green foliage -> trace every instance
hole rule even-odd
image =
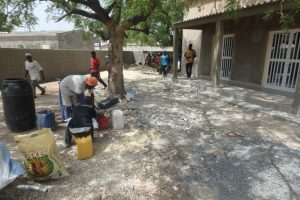
[[[182,20],[183,16],[184,5],[182,1],[174,0],[163,0],[165,1],[154,0],[150,3],[152,1],[146,0],[100,0],[101,5],[105,10],[109,10],[109,15],[115,24],[120,24],[128,19],[132,18],[134,16],[142,15],[145,13],[151,13],[147,19],[128,29],[125,34],[126,38],[125,42],[130,42],[145,44],[157,45],[157,41],[160,45],[167,46],[172,44],[172,24],[177,21]],[[76,29],[83,30],[102,38],[102,40],[110,40],[110,32],[107,26],[101,22],[101,21],[77,15],[66,16],[67,20],[74,23]],[[52,4],[48,8],[48,12],[51,13],[51,18],[56,20],[63,16],[66,9],[70,10],[75,8],[79,8],[83,10],[91,11],[92,10],[78,3],[71,3],[63,4],[61,0],[51,0]],[[112,10],[109,9],[114,1],[114,6]],[[151,4],[155,4],[154,10]]]
[[[263,18],[267,21],[274,19],[276,17],[278,18],[279,16],[279,23],[281,27],[283,30],[287,30],[294,25],[295,25],[295,21],[296,17],[299,17],[300,7],[300,0],[288,0],[290,1],[283,0],[279,0],[278,3],[280,7],[279,11],[271,10],[266,12]],[[283,7],[285,3],[291,3],[293,8],[287,11],[283,10]]]
[[[134,28],[141,29],[146,29],[150,32],[147,35],[144,33],[132,31],[127,31],[128,37],[126,40],[128,42],[136,42],[141,44],[156,45],[167,46],[171,46],[173,41],[173,37],[172,32],[173,34],[172,24],[183,19],[184,10],[184,6],[183,2],[178,2],[171,0],[164,0],[166,1],[161,1],[160,5],[156,7],[156,10],[152,12],[150,18],[144,23],[142,23]]]
[[[121,19],[126,19],[133,16],[137,14],[142,14],[147,12],[148,10],[149,12],[150,7],[148,6],[149,2],[148,0],[137,0],[139,1],[133,0],[127,0],[123,1],[118,1],[119,7],[121,7],[122,10],[121,15],[122,15]]]
[[[225,12],[235,12],[240,9],[240,6],[238,0],[226,0]]]
[[[300,0],[292,0],[288,2],[291,2],[293,5],[293,9],[289,10],[290,11],[285,11],[281,10],[276,14],[279,14],[280,18],[279,19],[279,24],[281,25],[282,29],[287,30],[292,26],[295,25],[295,21],[296,17],[299,17],[300,7]],[[285,0],[281,0],[280,2],[281,6],[286,2]]]
[[[279,20],[279,24],[280,24],[282,29],[284,30],[288,30],[291,26],[295,25],[295,21],[293,20],[295,20],[294,16],[288,13],[287,14],[283,14],[280,18]]]
[[[82,35],[84,39],[89,39],[97,37],[99,37],[103,40],[108,40],[109,38],[109,33],[106,26],[101,22],[101,21],[89,18],[74,14],[64,16],[65,15],[68,10],[77,9],[86,10],[90,12],[92,11],[83,5],[78,3],[74,3],[70,1],[66,2],[67,1],[57,0],[49,0],[50,3],[46,11],[48,14],[50,19],[54,20],[55,21],[59,21],[63,15],[64,17],[64,21],[65,20],[71,23],[73,23],[76,29],[81,31]],[[105,0],[101,2],[106,5],[113,1]]]
[[[33,28],[31,27],[36,24],[37,20],[33,13],[34,6],[34,2],[29,0],[0,0],[0,32],[11,32],[16,27],[24,27],[29,29]]]
[[[295,25],[295,20],[298,16],[299,18],[300,8],[300,0],[277,0],[278,5],[280,9],[279,10],[279,11],[274,10],[270,10],[266,11],[264,16],[263,17],[264,20],[269,21],[275,18],[279,18],[278,22],[283,30],[287,30],[294,25]],[[225,12],[232,14],[237,18],[238,18],[238,11],[240,11],[240,5],[238,0],[226,0]],[[291,10],[286,11],[282,9],[285,3],[290,3],[293,5]]]
[[[270,20],[274,17],[275,13],[275,11],[273,10],[268,10],[263,17],[264,20],[266,21]]]
[[[226,0],[225,11],[225,12],[230,14],[234,16],[236,20],[238,17],[239,12],[240,8],[240,5],[238,0]]]

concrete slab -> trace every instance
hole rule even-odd
[[[212,84],[211,81],[203,79],[196,79],[178,78],[174,83],[173,81],[173,86],[182,88],[186,92],[194,92],[198,94],[205,95],[214,98],[236,105],[260,112],[262,112],[273,116],[282,118],[293,122],[300,123],[300,118],[293,114],[293,99],[292,95],[276,94],[264,91],[260,91],[253,89],[229,85],[227,84],[222,84],[220,88],[216,89],[212,88]],[[165,84],[170,84],[171,78],[161,80]]]

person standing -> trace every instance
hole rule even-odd
[[[178,72],[181,72],[181,56],[182,55],[178,54],[177,59],[177,68]]]
[[[155,68],[157,69],[157,73],[159,71],[158,67],[159,65],[160,59],[158,55],[159,54],[155,54],[154,56],[154,60]]]
[[[188,48],[185,52],[184,55],[186,62],[186,69],[187,77],[190,78],[192,73],[192,68],[194,61],[195,56],[196,58],[196,53],[194,49],[192,48],[192,44],[190,43]]]
[[[155,63],[156,63],[157,73],[158,71],[160,75],[162,73],[161,70],[162,72],[161,67],[161,61],[160,54],[159,52],[156,56]]]
[[[152,57],[150,52],[148,52],[148,53],[145,60],[145,65],[147,66],[151,66],[151,61]]]
[[[166,77],[168,72],[168,55],[166,53],[165,51],[161,57],[161,62],[162,66],[163,76]]]
[[[100,61],[96,56],[96,52],[94,51],[91,52],[90,67],[90,74],[91,76],[96,78],[104,87],[104,90],[107,86],[107,84],[101,79],[100,74]]]
[[[33,92],[34,98],[36,98],[36,87],[41,91],[41,95],[44,95],[46,92],[45,88],[44,88],[39,85],[39,82],[41,79],[45,80],[45,76],[44,75],[42,66],[35,60],[32,57],[31,53],[26,53],[25,56],[26,59],[25,64],[25,77],[26,79],[29,73],[29,75],[31,80],[31,84]]]
[[[92,105],[94,104],[94,98],[93,89],[97,86],[98,80],[94,77],[86,77],[86,78],[82,75],[70,75],[66,77],[60,82],[59,88],[60,87],[61,98],[62,100],[62,105],[66,107],[66,114],[68,118],[71,117],[72,112],[72,108],[78,101],[81,95],[87,90],[91,93],[91,97]]]

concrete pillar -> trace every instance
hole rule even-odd
[[[178,36],[179,32],[177,28],[174,28],[173,43],[173,80],[174,82],[176,78],[177,79],[178,74],[177,63],[178,52],[179,46]]]
[[[300,75],[298,75],[296,89],[294,97],[293,108],[293,113],[297,115],[300,115]]]
[[[220,74],[221,58],[222,44],[223,36],[223,32],[224,26],[222,21],[220,20],[216,22],[215,33],[215,37],[214,39],[212,49],[213,47],[212,64],[211,68],[212,84],[215,89],[216,88],[220,86]]]

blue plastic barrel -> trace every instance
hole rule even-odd
[[[44,111],[37,112],[37,127],[38,129],[47,128],[51,128],[51,130],[54,130],[55,128],[55,116],[54,112],[53,112],[50,110],[42,110]]]

